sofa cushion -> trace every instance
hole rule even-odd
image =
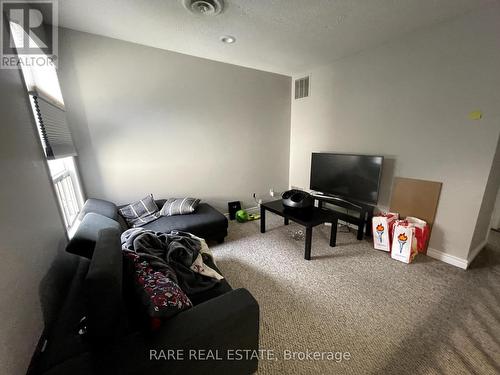
[[[110,228],[120,231],[121,229],[120,225],[118,222],[107,217],[96,213],[87,213],[84,217],[77,229],[72,239],[71,239],[66,247],[66,251],[78,255],[91,259],[98,236],[100,230]]]
[[[208,204],[204,203],[200,203],[195,213],[188,215],[163,216],[156,220],[143,226],[144,228],[159,232],[165,232],[167,233],[173,230],[176,230],[189,232],[203,238],[212,238],[212,234],[225,233],[227,229],[227,220],[225,216]]]
[[[224,278],[217,283],[214,287],[202,293],[198,293],[188,296],[193,304],[193,305],[197,305],[204,302],[229,292],[233,290],[231,286],[228,282],[226,278]],[[211,257],[207,257],[209,258],[204,259],[205,264],[216,271],[220,274],[222,274]]]
[[[169,198],[165,203],[161,209],[159,213],[163,216],[169,216],[189,214],[194,213],[200,202],[200,199],[194,198]]]
[[[96,213],[117,221],[118,219],[118,212],[117,207],[114,203],[100,199],[90,198],[89,197],[82,208],[80,215],[81,214],[83,218],[87,213]]]
[[[120,208],[119,212],[125,219],[128,225],[132,227],[138,227],[143,226],[148,223],[152,221],[157,219],[160,215],[159,209],[154,200],[152,194],[151,194],[140,200]]]
[[[100,346],[111,344],[117,338],[123,313],[122,287],[123,271],[123,260],[120,239],[120,230],[112,228],[108,228],[100,231],[93,256],[84,283],[84,291],[88,314],[88,334],[93,343]]]

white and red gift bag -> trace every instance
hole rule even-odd
[[[417,254],[417,240],[415,234],[415,227],[406,220],[397,220],[394,225],[393,232],[393,237],[391,249],[391,258],[398,260],[405,263],[411,263]]]
[[[428,241],[430,236],[430,228],[426,221],[419,219],[415,217],[406,217],[405,221],[409,223],[415,229],[414,233],[417,241],[417,251],[420,253],[426,254],[427,250]]]
[[[389,252],[391,251],[391,246],[392,232],[394,224],[399,217],[398,213],[382,213],[378,215],[373,217],[372,222],[372,230],[374,245],[375,249],[384,251]]]

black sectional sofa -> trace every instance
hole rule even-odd
[[[117,207],[102,201],[92,200],[85,205],[82,231],[89,237],[91,230],[98,230],[93,244],[90,238],[77,240],[74,249],[81,253],[84,245],[92,245],[92,251],[82,251],[87,257],[61,252],[43,283],[53,297],[47,299],[41,287],[42,305],[49,303],[44,310],[46,325],[42,343],[34,356],[29,373],[51,375],[73,374],[251,374],[257,370],[258,358],[254,355],[258,351],[259,329],[259,308],[257,302],[246,289],[233,289],[224,278],[212,289],[190,298],[194,306],[162,321],[160,327],[153,330],[148,326],[148,319],[132,291],[132,279],[123,260],[120,239],[122,228],[118,222],[107,217],[115,214]],[[89,221],[103,216],[111,221],[101,220],[98,225]],[[219,271],[215,263],[209,260],[206,264]],[[248,353],[246,355],[235,357],[235,353]]]
[[[190,232],[207,240],[213,240],[222,243],[227,235],[228,222],[226,217],[207,203],[200,203],[194,213],[186,215],[179,215],[166,217],[162,217],[152,222],[145,225],[144,228],[150,229],[159,232],[168,232],[172,230],[178,230]],[[156,200],[157,205],[161,208],[166,200]]]
[[[79,255],[90,257],[89,249],[92,250],[96,240],[99,230],[106,228],[114,228],[120,231],[128,229],[126,222],[118,212],[118,208],[114,203],[104,200],[91,198],[87,200],[80,213],[77,219],[80,223],[73,237],[67,247],[67,251]],[[190,214],[162,217],[143,226],[143,228],[149,229],[158,232],[169,232],[173,230],[178,230],[192,233],[209,241],[215,241],[222,243],[227,235],[228,220],[225,216],[207,203],[200,203],[195,212]],[[166,200],[156,200],[158,207],[162,207]]]

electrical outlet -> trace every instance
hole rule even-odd
[[[261,202],[262,204],[262,199],[257,199],[257,197],[256,193],[253,193],[253,198],[255,202],[260,208]]]

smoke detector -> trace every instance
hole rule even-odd
[[[184,7],[192,13],[198,15],[211,16],[215,16],[221,13],[224,7],[224,3],[223,0],[183,0]]]

